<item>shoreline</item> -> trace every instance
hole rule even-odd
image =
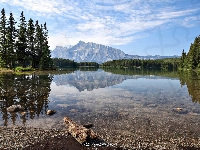
[[[171,141],[162,141],[158,139],[156,144],[149,144],[154,141],[143,140],[141,139],[138,145],[134,148],[127,148],[129,147],[124,148],[119,146],[110,145],[106,146],[101,146],[97,145],[93,146],[84,146],[78,143],[66,130],[67,129],[62,130],[54,129],[46,129],[31,127],[26,127],[14,126],[12,127],[0,126],[0,149],[19,149],[28,150],[43,149],[54,150],[52,149],[62,150],[66,149],[71,150],[85,150],[94,149],[94,148],[98,150],[116,150],[137,149],[187,149],[196,150],[200,149],[200,140],[199,142],[194,140],[195,139],[190,139],[191,143],[187,143],[187,145],[181,145],[181,139],[175,139],[170,142]]]
[[[80,150],[91,149],[95,147],[99,149],[107,149],[111,150],[118,149],[118,150],[122,149],[122,148],[110,146],[90,146],[90,147],[79,144],[66,130],[48,129],[37,128],[31,127],[22,127],[18,126],[10,127],[0,126],[0,134],[1,132],[0,139],[0,149],[19,149],[28,150],[32,149],[32,150],[36,149],[61,150],[67,149],[70,150]]]

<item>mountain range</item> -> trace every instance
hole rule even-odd
[[[51,56],[54,58],[61,58],[73,60],[76,62],[92,62],[103,63],[107,61],[123,59],[158,59],[165,58],[180,57],[178,56],[161,56],[157,55],[153,56],[149,55],[150,56],[142,56],[125,54],[124,52],[119,49],[114,48],[100,44],[98,44],[90,42],[86,43],[82,41],[79,41],[78,44],[68,48],[69,47],[56,46],[56,48],[55,49],[51,51]]]

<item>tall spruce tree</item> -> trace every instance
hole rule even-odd
[[[10,68],[12,68],[16,65],[14,64],[15,62],[15,42],[17,34],[17,31],[15,26],[16,22],[14,18],[12,13],[10,13],[10,16],[8,21],[7,34],[6,33],[7,41],[7,54],[6,52],[7,56],[6,63]]]
[[[44,69],[42,70],[52,68],[53,63],[51,57],[50,53],[51,53],[49,49],[48,40],[48,32],[46,24],[46,21],[42,30],[43,35],[43,39],[42,54],[40,61],[40,69]],[[42,26],[41,27],[42,29]]]
[[[26,52],[28,55],[27,59],[30,60],[30,64],[34,69],[35,65],[34,63],[35,55],[35,51],[34,47],[35,43],[35,28],[33,20],[30,18],[28,22],[27,29],[27,50]]]
[[[198,36],[195,41],[194,44],[194,46],[196,50],[196,58],[197,64],[196,65],[198,66],[196,66],[199,70],[200,68],[200,36]]]
[[[182,68],[189,69],[198,69],[196,68],[200,69],[200,36],[199,36],[195,38],[194,43],[191,43],[191,45],[189,51],[184,59],[184,64],[183,62]],[[183,58],[183,52],[182,54],[181,61]]]
[[[180,67],[183,68],[185,64],[186,54],[184,51],[184,49],[183,49],[181,58],[180,59]]]
[[[37,19],[35,26],[35,39],[34,54],[34,58],[35,56],[34,62],[35,66],[33,67],[38,68],[39,68],[39,65],[42,54],[43,44],[43,38],[42,27],[40,27],[39,23],[38,25],[38,21]]]
[[[27,46],[26,31],[26,25],[27,27],[26,21],[22,10],[20,17],[20,22],[18,28],[19,26],[18,33],[18,39],[17,44],[16,42],[17,48],[16,53],[18,61],[19,61],[19,65],[24,66],[22,67],[26,67],[26,62],[27,56],[26,49],[27,51]]]
[[[197,53],[196,49],[196,45],[194,44],[195,42],[192,44],[191,43],[190,49],[187,56],[188,64],[189,69],[195,69],[197,66],[197,60],[196,53]],[[195,39],[196,41],[196,38]]]
[[[0,29],[0,57],[1,67],[6,67],[7,52],[6,41],[6,29],[7,31],[6,26],[7,24],[6,19],[7,21],[6,17],[4,7],[1,12]]]

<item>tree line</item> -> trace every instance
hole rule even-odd
[[[101,65],[102,67],[111,68],[135,68],[150,69],[150,68],[170,70],[176,70],[178,68],[179,64],[179,58],[166,58],[168,59],[163,59],[151,60],[133,59],[130,60],[128,59],[115,60],[106,62]]]
[[[64,68],[73,67],[73,68],[80,67],[93,67],[98,68],[99,66],[99,64],[95,62],[81,62],[77,63],[79,62],[74,62],[74,60],[65,59],[61,58],[52,58],[53,63],[55,66],[56,67]]]
[[[43,24],[39,24],[38,20],[34,22],[31,18],[27,21],[26,20],[23,11],[21,13],[20,18],[18,24],[15,20],[12,13],[10,13],[10,15],[8,19],[7,20],[5,12],[4,7],[1,11],[0,26],[0,66],[4,68],[8,68],[12,69],[18,66],[27,67],[29,66],[33,68],[45,69],[52,68],[53,64],[50,53],[48,42],[48,32],[46,22]]]

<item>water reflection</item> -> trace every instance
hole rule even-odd
[[[77,70],[70,74],[65,74],[55,75],[53,80],[56,84],[57,86],[62,85],[70,85],[77,88],[80,92],[85,90],[90,91],[95,90],[93,89],[103,88],[119,84],[128,79],[137,79],[141,78],[152,79],[164,79],[169,78],[169,76],[156,76],[159,75],[154,73],[156,72],[149,72],[149,74],[148,74],[145,72],[134,72],[134,69],[132,72],[131,70],[126,72],[125,70],[117,70],[120,72],[116,72],[116,69],[112,71],[113,70],[105,70],[109,72],[106,72],[103,70],[100,69],[96,71],[83,71]],[[158,74],[160,75],[162,73]],[[115,71],[114,73],[112,72]]]
[[[38,75],[34,74],[28,75],[23,75],[5,74],[1,74],[0,77],[0,94],[1,92],[0,99],[0,110],[2,114],[2,117],[4,121],[4,125],[7,126],[8,124],[9,119],[11,119],[13,124],[15,124],[16,120],[16,118],[20,116],[23,121],[23,124],[25,124],[27,119],[29,118],[33,119],[35,116],[39,116],[41,114],[45,113],[48,107],[48,99],[50,91],[51,91],[50,86],[53,76],[51,75]],[[7,112],[7,108],[15,103],[15,105],[19,104],[23,107],[26,108],[26,115],[22,115],[18,113],[9,113]]]
[[[193,103],[194,102],[196,102],[200,103],[200,77],[197,72],[185,72],[187,73],[180,72],[180,82],[181,86],[186,85],[188,89],[188,92],[192,98]]]
[[[133,76],[138,75],[147,77],[150,76],[156,76],[167,77],[174,78],[178,79],[179,77],[179,75],[177,71],[169,71],[158,69],[136,69],[138,68],[132,69],[125,69],[127,68],[122,69],[108,68],[104,68],[102,69],[106,72],[109,72],[114,74],[125,75],[131,75],[131,76],[135,75]]]
[[[111,102],[109,105],[114,104],[113,97],[125,100],[123,99],[130,99],[131,103],[136,98],[138,102],[143,99],[141,106],[156,106],[160,103],[167,104],[167,102],[172,103],[171,99],[181,99],[182,97],[180,84],[176,83],[180,81],[182,86],[187,85],[188,90],[193,102],[197,102],[200,103],[200,81],[197,73],[190,73],[186,74],[174,72],[166,72],[151,70],[131,70],[123,69],[119,70],[113,69],[105,70],[98,69],[97,71],[95,70],[83,70],[85,71],[78,70],[62,71],[43,74],[20,75],[8,74],[0,74],[0,110],[3,122],[3,125],[7,126],[11,120],[12,124],[16,124],[17,118],[20,118],[25,126],[28,119],[32,119],[46,114],[49,105],[53,105],[60,109],[60,106],[66,106],[69,113],[72,108],[77,108],[79,103],[81,110],[83,105],[91,106],[95,99],[97,99],[94,105],[101,104],[103,109],[105,104],[98,101],[98,96]],[[14,104],[19,104],[27,110],[25,115],[18,113],[8,113],[6,108]],[[68,86],[68,89],[64,89],[63,93],[54,92],[50,98],[50,92],[55,88],[61,86]],[[113,93],[106,89],[107,93],[100,95],[101,91],[107,87],[115,87],[120,88],[113,92]],[[74,87],[79,90],[71,92],[66,90],[72,89]],[[193,112],[199,114],[200,112],[195,108]],[[175,80],[168,85],[168,80]],[[182,105],[174,105],[174,107],[178,107]],[[175,92],[177,93],[170,93],[170,91]],[[160,79],[168,79],[166,80],[158,80]],[[155,82],[159,85],[154,85]],[[172,83],[174,84],[174,91]],[[99,109],[97,113],[100,113]]]

